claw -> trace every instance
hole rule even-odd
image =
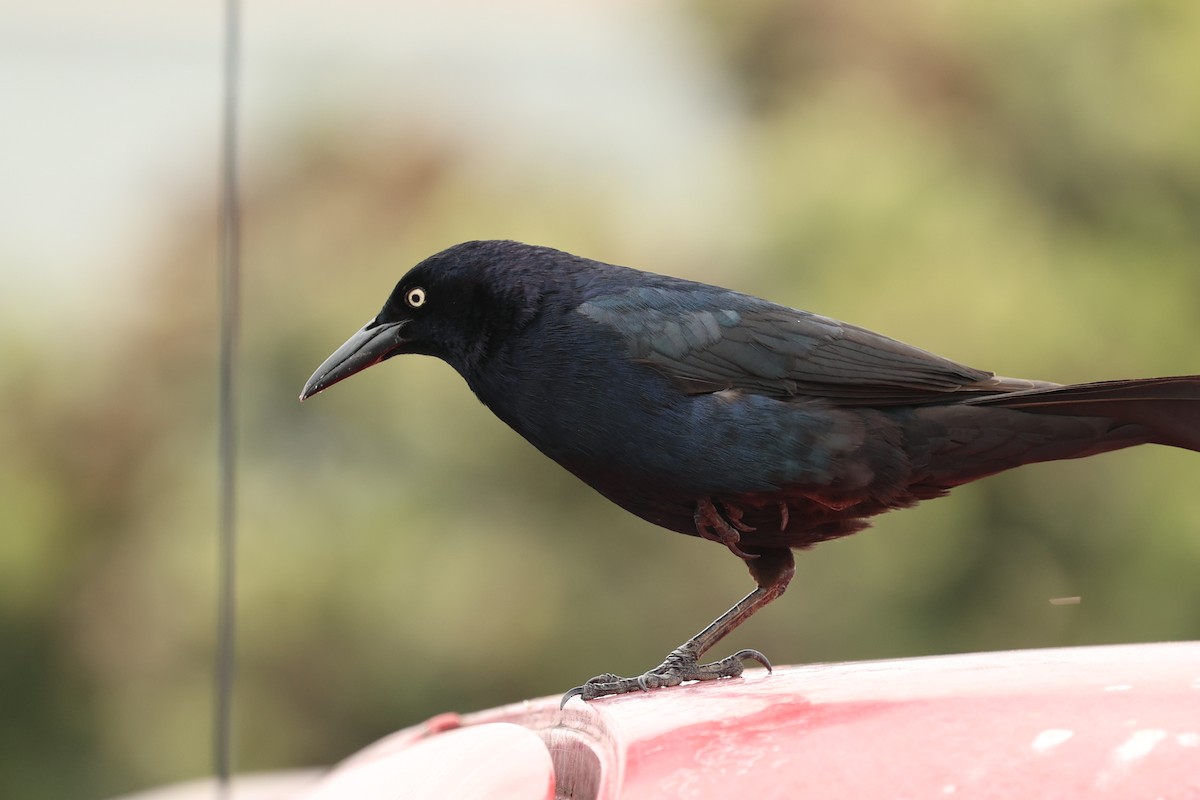
[[[681,648],[672,652],[661,665],[637,677],[623,678],[607,673],[588,680],[583,685],[569,690],[560,701],[560,711],[572,697],[579,697],[585,701],[636,691],[643,691],[679,685],[686,681],[707,681],[741,676],[744,669],[743,660],[753,660],[771,672],[771,663],[759,650],[745,649],[718,661],[701,665],[689,649]]]
[[[726,506],[726,515],[734,519],[731,521],[722,516],[710,498],[705,498],[698,502],[694,514],[694,521],[698,534],[703,538],[718,542],[727,546],[732,553],[743,559],[758,558],[756,554],[748,554],[738,546],[741,537],[739,531],[748,532],[756,529],[739,522],[744,512],[733,507]]]
[[[736,659],[742,661],[749,659],[758,663],[767,670],[768,673],[772,673],[773,669],[772,665],[768,658],[762,653],[754,649],[743,649],[728,658]]]
[[[574,697],[578,696],[581,697],[584,695],[584,686],[577,686],[567,691],[563,696],[560,702],[560,711],[564,709],[568,701]]]
[[[729,523],[740,532],[752,532],[758,529],[741,522],[745,512],[742,508],[725,503],[725,513]]]

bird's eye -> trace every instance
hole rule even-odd
[[[426,301],[426,293],[424,289],[419,287],[415,287],[407,291],[405,298],[407,304],[413,308],[418,308],[424,305]]]

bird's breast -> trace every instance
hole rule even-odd
[[[506,370],[506,380],[474,387],[484,403],[535,447],[613,501],[644,518],[668,528],[690,532],[695,502],[709,496],[771,493],[783,487],[809,486],[822,490],[837,482],[863,440],[862,424],[843,411],[815,402],[790,402],[733,390],[697,395],[684,394],[659,372],[621,356],[546,361],[554,352],[541,351],[539,359],[525,359]]]

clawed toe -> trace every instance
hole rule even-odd
[[[754,649],[744,649],[728,657],[741,662],[747,660],[752,660],[758,663],[767,670],[768,674],[774,671],[771,663],[765,655],[759,651]]]
[[[578,686],[567,691],[563,696],[560,702],[560,710],[564,709],[568,701],[574,697],[578,696],[582,697],[584,694],[584,686]]]
[[[636,691],[644,691],[678,685],[687,681],[707,681],[741,676],[744,669],[744,661],[751,660],[760,664],[770,672],[772,667],[767,657],[757,650],[745,649],[718,661],[706,664],[699,664],[697,658],[688,651],[682,648],[672,651],[663,663],[639,676],[626,678],[607,673],[594,677],[565,693],[560,703],[561,710],[571,698],[578,696],[585,701]]]

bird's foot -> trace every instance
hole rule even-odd
[[[742,532],[751,532],[757,529],[742,522],[743,510],[725,503],[724,514],[719,510],[710,498],[704,498],[697,503],[694,513],[694,522],[698,533],[703,538],[718,542],[728,547],[732,553],[743,559],[756,558],[756,555],[746,553],[739,546]]]
[[[686,681],[706,681],[740,676],[744,670],[743,660],[754,660],[770,672],[772,668],[768,659],[757,650],[745,649],[718,661],[699,665],[697,656],[686,645],[671,652],[662,664],[637,677],[626,678],[607,673],[592,678],[581,686],[571,689],[564,695],[560,704],[561,709],[572,698],[577,696],[586,701],[608,696],[678,685]]]

